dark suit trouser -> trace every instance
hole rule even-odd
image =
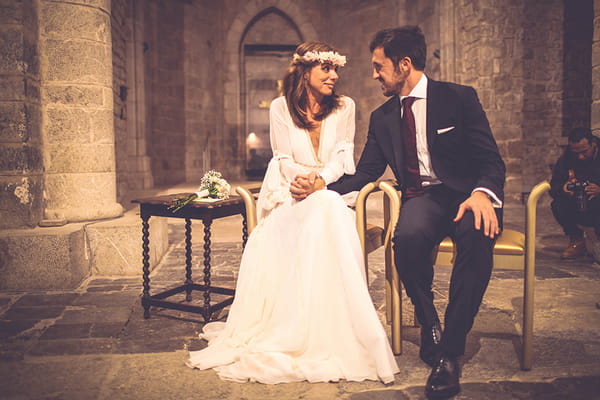
[[[587,210],[584,212],[579,212],[578,207],[575,201],[572,197],[565,195],[561,195],[552,200],[551,207],[554,217],[564,230],[565,234],[572,238],[577,238],[582,236],[582,232],[578,225],[593,226],[598,234],[600,234],[600,198],[595,198],[587,202]]]
[[[457,252],[451,276],[448,304],[446,308],[441,346],[447,356],[459,356],[464,354],[467,334],[472,326],[491,276],[494,240],[483,235],[480,230],[475,230],[473,215],[469,210],[457,223],[452,222],[460,205],[468,196],[450,189],[443,185],[438,185],[426,189],[424,195],[403,201],[401,212],[394,236],[395,262],[407,293],[415,307],[417,318],[422,326],[429,327],[439,320],[433,301],[432,284],[433,279],[432,250],[444,237],[449,236],[454,240]]]

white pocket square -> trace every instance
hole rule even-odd
[[[439,129],[437,130],[437,134],[442,134],[450,131],[456,128],[454,126],[450,126],[450,127]]]

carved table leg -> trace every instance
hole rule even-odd
[[[212,219],[203,219],[204,229],[204,283],[205,287],[204,296],[204,316],[205,322],[209,321],[211,317],[210,295],[211,261],[210,253],[211,253],[210,247],[211,245],[211,234],[210,227],[211,229]]]
[[[185,248],[186,278],[185,282],[186,288],[186,301],[192,301],[192,287],[193,283],[192,276],[192,254],[191,231],[191,221],[188,217],[185,220]]]
[[[247,221],[246,214],[244,211],[242,214],[243,219],[242,224],[242,246],[244,250],[248,237],[248,226]]]
[[[142,246],[143,250],[142,254],[143,258],[143,286],[142,305],[144,309],[144,318],[150,318],[149,308],[150,310],[150,302],[149,304],[150,297],[149,290],[150,290],[149,267],[149,225],[148,221],[150,216],[142,216],[142,238],[143,242]]]

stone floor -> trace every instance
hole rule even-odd
[[[375,382],[298,383],[267,385],[253,383],[241,384],[221,381],[213,371],[192,370],[184,365],[186,350],[202,348],[206,344],[197,337],[202,325],[201,316],[178,311],[152,308],[150,319],[144,319],[140,303],[141,277],[110,277],[92,276],[73,291],[0,292],[0,398],[14,400],[65,399],[215,399],[232,400],[307,399],[390,400],[423,399],[423,389],[428,370],[418,358],[418,329],[409,325],[410,305],[406,301],[403,352],[397,359],[401,371],[391,386]],[[532,371],[520,371],[519,364],[522,306],[522,281],[520,272],[495,271],[467,345],[467,351],[462,361],[462,393],[454,399],[515,399],[600,399],[600,296],[600,267],[589,258],[563,262],[557,257],[567,242],[545,206],[539,212],[534,331],[534,362]],[[215,221],[212,248],[213,261],[212,280],[215,285],[234,287],[241,250],[239,216]],[[170,251],[151,275],[152,292],[180,284],[184,279],[183,266],[184,254],[182,222],[173,220],[170,224]],[[385,317],[381,250],[370,255],[370,289],[382,321]],[[450,268],[438,266],[435,279],[436,303],[442,312],[445,305]],[[506,227],[523,230],[523,207],[515,205],[506,209]],[[201,281],[202,267],[201,234],[194,236],[193,260],[195,279]],[[200,233],[202,225],[194,222],[193,229]],[[202,302],[202,296],[197,293],[193,302]]]

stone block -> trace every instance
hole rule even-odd
[[[596,42],[595,41],[593,45],[592,43],[592,67],[596,67],[596,68],[600,66],[600,41]]]
[[[592,70],[592,99],[597,100],[595,101],[600,101],[600,64],[599,66],[593,69]],[[600,53],[598,58],[600,63]]]
[[[27,115],[28,115],[25,104],[20,102],[2,102],[0,105],[0,142],[13,142],[13,143],[26,141],[28,136],[27,123],[28,122]]]
[[[69,108],[58,106],[49,106],[47,110],[47,134],[49,143],[66,143],[70,142],[81,143],[113,143],[114,139],[114,122],[111,109],[99,109]]]
[[[0,290],[53,289],[71,289],[77,287],[83,279],[89,275],[90,271],[89,260],[85,251],[85,241],[83,228],[82,224],[72,224],[58,228],[39,228],[23,230],[5,230],[0,233]]]
[[[0,229],[27,228],[32,228],[36,226],[40,220],[43,212],[42,187],[42,175],[33,175],[31,176],[5,176],[0,179]]]
[[[39,171],[43,170],[43,158],[40,149],[36,147],[23,144],[0,144],[0,173],[17,174],[26,172]]]
[[[87,143],[91,142],[90,133],[90,122],[89,114],[82,109],[71,109],[61,108],[52,105],[47,106],[46,117],[46,130],[48,143],[64,143],[68,142]]]
[[[69,86],[50,86],[46,87],[44,100],[47,104],[56,103],[72,106],[79,106],[96,108],[105,106],[106,103],[103,100],[103,96],[104,90],[100,87],[91,87],[67,85]]]
[[[595,12],[593,36],[593,41],[600,41],[600,2],[597,1],[599,0],[596,0],[595,8]]]
[[[142,272],[142,224],[137,207],[129,211],[120,218],[87,225],[86,232],[89,242],[91,257],[91,267],[93,275],[118,275],[141,276]],[[166,218],[152,217],[149,221],[149,229],[150,265],[152,270],[159,263],[168,248],[168,226]]]
[[[111,107],[106,109],[97,109],[91,116],[91,130],[92,140],[94,143],[109,144],[114,144],[114,122],[112,104],[111,102]]]
[[[4,0],[0,2],[0,25],[17,24],[22,23],[23,19],[23,9],[24,5],[23,2],[17,1],[12,1]]]
[[[67,173],[71,172],[86,173],[99,173],[112,172],[114,169],[114,146],[111,144],[105,144],[101,145],[95,144],[75,144],[71,143],[65,144],[64,143],[47,145],[46,148],[49,155],[46,169],[48,173]]]
[[[591,126],[592,130],[596,131],[600,130],[600,101],[595,101],[597,102],[592,103],[591,112],[592,117]]]
[[[41,105],[37,102],[35,103],[29,103],[25,104],[26,122],[26,135],[23,139],[31,142],[34,141],[39,142],[41,139]],[[28,91],[30,86],[28,84]],[[39,90],[36,86],[35,88]]]
[[[66,82],[103,85],[108,87],[112,87],[112,78],[111,47],[107,44],[74,39],[68,41],[60,40],[47,40],[45,43],[45,52],[48,60],[46,77],[48,82]]]
[[[0,100],[6,101],[23,100],[25,99],[25,80],[23,75],[18,74],[20,75],[6,76],[0,81]]]
[[[97,8],[91,7],[82,7],[74,6],[73,2],[44,2],[42,8],[42,16],[43,26],[42,30],[45,35],[54,38],[79,38],[106,43],[110,42],[110,13],[103,12]],[[79,2],[83,5],[91,5],[88,3],[105,3],[96,1]]]
[[[521,140],[517,139],[515,140],[509,141],[506,143],[507,147],[507,153],[505,154],[509,154],[512,158],[515,158],[522,159],[523,155],[523,144]]]
[[[18,29],[12,29],[4,29],[0,31],[0,53],[2,56],[0,59],[0,74],[10,74],[21,73],[25,71],[26,67],[23,62],[23,37],[22,32]]]
[[[46,174],[45,189],[48,194],[46,213],[46,218],[52,219],[61,218],[71,222],[95,220],[121,216],[123,210],[121,205],[115,202],[116,194],[115,173],[97,173],[77,174]]]

